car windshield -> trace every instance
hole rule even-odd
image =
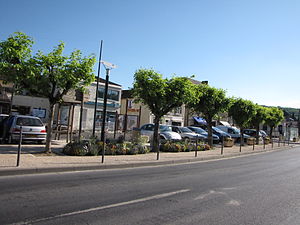
[[[173,131],[170,129],[172,128],[166,125],[160,125],[159,128],[160,131]]]
[[[192,130],[198,133],[202,134],[206,134],[207,132],[201,128],[197,128],[199,127],[195,128],[197,127],[193,127]]]
[[[43,126],[42,122],[39,119],[35,118],[17,118],[16,124],[20,126]]]
[[[260,133],[263,135],[267,136],[267,133],[265,131],[261,130],[260,129]]]
[[[221,133],[226,133],[224,132],[218,128],[214,127],[211,128],[216,132]]]
[[[232,127],[232,128],[236,134],[240,134],[240,130],[236,128]]]
[[[194,132],[189,129],[190,128],[183,127],[181,127],[179,128],[182,133],[192,133]]]

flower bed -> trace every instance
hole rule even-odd
[[[63,153],[67,155],[76,156],[92,156],[101,155],[103,150],[103,142],[94,139],[90,139],[88,140],[84,140],[72,142],[68,143],[63,149]],[[138,142],[140,143],[124,142],[119,143],[117,142],[111,142],[105,144],[105,155],[125,155],[144,154],[149,152],[150,151],[149,147],[145,145],[145,143]]]
[[[195,151],[198,147],[198,151],[201,151],[210,150],[210,146],[206,144],[199,144],[196,148],[196,144],[195,143],[179,142],[172,142],[168,141],[165,143],[160,145],[160,151],[165,152],[184,152]]]

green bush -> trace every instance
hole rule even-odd
[[[84,140],[72,142],[68,143],[63,149],[63,153],[67,155],[76,156],[92,156],[101,155],[103,150],[103,142],[100,141],[95,139],[90,139],[88,140]],[[140,154],[144,154],[149,152],[149,147],[148,149],[146,145],[139,143],[123,142],[121,143],[115,142],[105,143],[105,155],[123,155],[130,154],[128,155]]]
[[[62,152],[67,155],[76,156],[94,155],[98,155],[99,151],[99,150],[98,146],[93,143],[89,140],[82,140],[80,141],[70,142],[64,147]]]
[[[195,151],[197,148],[196,149],[196,144],[191,142],[172,142],[168,141],[165,143],[160,145],[160,151],[165,152],[186,152]],[[210,146],[206,144],[200,143],[202,144],[198,144],[198,152],[199,151],[201,151],[210,150]]]

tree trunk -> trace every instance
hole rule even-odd
[[[242,126],[240,129],[240,145],[243,146],[244,146],[244,137],[243,133],[244,129]]]
[[[209,120],[207,122],[208,127],[207,125],[208,133],[208,145],[212,147],[213,145],[212,129],[212,122],[213,121]]]
[[[270,141],[272,144],[272,138],[273,128],[275,127],[271,126],[270,129]]]
[[[152,143],[153,151],[156,152],[157,152],[157,160],[159,160],[159,121],[160,117],[156,116],[155,115],[154,124],[154,130]]]
[[[50,104],[49,116],[47,128],[46,145],[45,149],[47,153],[51,153],[52,152],[51,149],[52,132],[52,126],[54,115],[54,104]]]
[[[257,125],[256,128],[256,143],[258,146],[259,142],[259,125]]]

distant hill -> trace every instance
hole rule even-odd
[[[280,107],[284,112],[285,117],[287,118],[291,118],[295,120],[298,120],[299,118],[299,111],[300,109],[296,108],[282,107]]]
[[[278,106],[278,108],[282,109],[284,112],[284,117],[287,118],[291,118],[295,120],[298,120],[299,119],[300,109],[298,108],[282,107]],[[271,107],[269,106],[261,105],[265,107]]]

